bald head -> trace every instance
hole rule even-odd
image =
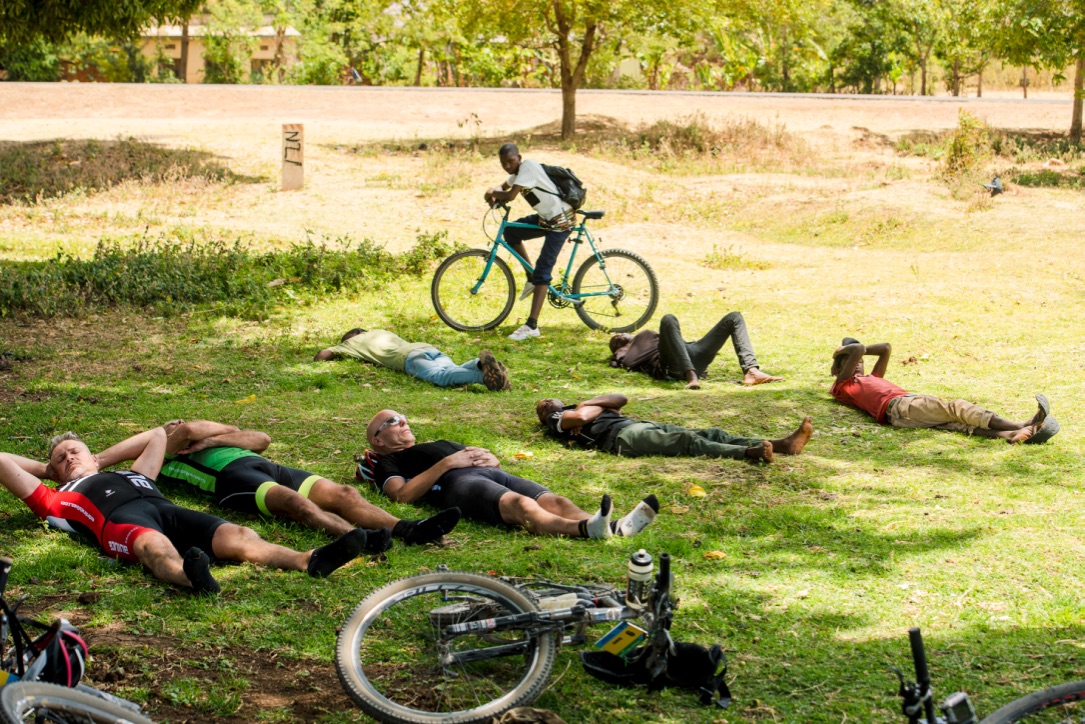
[[[367,441],[371,449],[380,454],[391,454],[412,447],[416,441],[407,421],[406,416],[393,410],[386,409],[379,412],[373,417],[367,426]]]

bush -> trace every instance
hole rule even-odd
[[[202,243],[143,237],[128,247],[116,241],[101,241],[89,261],[62,252],[48,262],[0,262],[0,317],[21,314],[38,317],[75,316],[85,311],[122,306],[149,308],[165,316],[209,305],[224,314],[263,319],[276,305],[298,299],[298,291],[313,296],[343,291],[378,288],[401,275],[422,275],[432,262],[453,252],[444,232],[427,236],[420,234],[413,249],[400,255],[390,253],[366,239],[354,245],[348,239],[294,244],[287,251],[257,252],[241,241],[211,240]]]
[[[979,174],[984,166],[990,161],[992,152],[990,138],[987,126],[983,121],[965,110],[961,110],[959,114],[958,126],[950,137],[941,162],[943,178],[951,182],[967,180]]]

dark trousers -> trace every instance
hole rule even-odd
[[[748,334],[743,316],[737,311],[726,315],[701,339],[693,343],[684,341],[677,318],[669,314],[663,317],[660,324],[659,354],[661,367],[670,376],[680,380],[688,370],[695,370],[699,376],[705,376],[708,367],[726,342],[730,338],[740,365],[744,374],[749,368],[758,366]]]
[[[551,272],[563,245],[573,230],[558,231],[554,230],[505,227],[504,238],[510,244],[521,243],[526,240],[544,237],[544,242],[539,255],[534,264],[534,274],[528,279],[533,285],[549,284],[552,278]],[[540,218],[536,213],[516,220],[516,223],[522,223],[538,225]]]
[[[649,422],[638,422],[622,429],[618,434],[611,451],[621,456],[634,457],[649,455],[726,458],[743,459],[747,448],[763,444],[763,439],[733,435],[719,428],[690,429],[674,425]]]

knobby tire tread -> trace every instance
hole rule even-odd
[[[1027,721],[1031,714],[1056,706],[1078,702],[1085,702],[1085,680],[1067,683],[1029,694],[1010,702],[982,720],[979,724],[1009,724],[1020,721]]]
[[[577,315],[592,330],[603,330],[611,333],[632,332],[645,325],[655,312],[659,298],[659,285],[654,271],[645,259],[636,253],[621,249],[607,249],[598,253],[605,260],[609,258],[623,258],[631,261],[642,269],[647,279],[650,291],[650,299],[643,312],[636,320],[627,324],[609,326],[595,319],[588,310],[586,304],[576,308]],[[573,294],[581,293],[583,280],[588,273],[599,268],[599,263],[593,254],[582,264],[575,275],[572,287]]]
[[[0,711],[2,711],[4,724],[26,724],[25,715],[35,711],[41,706],[54,707],[50,710],[77,714],[97,724],[154,724],[150,719],[111,702],[64,686],[42,682],[16,682],[0,688]]]
[[[369,715],[382,722],[394,724],[466,724],[489,721],[507,710],[530,703],[540,695],[548,680],[560,641],[560,632],[554,632],[536,637],[536,657],[532,670],[509,692],[504,695],[505,702],[499,706],[493,701],[458,712],[427,712],[410,709],[386,700],[379,700],[366,689],[367,679],[364,673],[359,650],[365,631],[360,630],[367,617],[394,606],[395,602],[383,607],[385,601],[405,592],[441,583],[462,586],[462,592],[470,594],[474,588],[503,597],[516,613],[537,610],[537,606],[524,594],[508,584],[487,576],[463,572],[437,572],[405,578],[389,584],[371,594],[355,608],[340,629],[336,649],[336,669],[341,683],[353,701]]]

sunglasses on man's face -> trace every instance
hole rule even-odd
[[[374,434],[374,439],[386,428],[398,425],[404,421],[404,418],[397,414],[382,423]]]

